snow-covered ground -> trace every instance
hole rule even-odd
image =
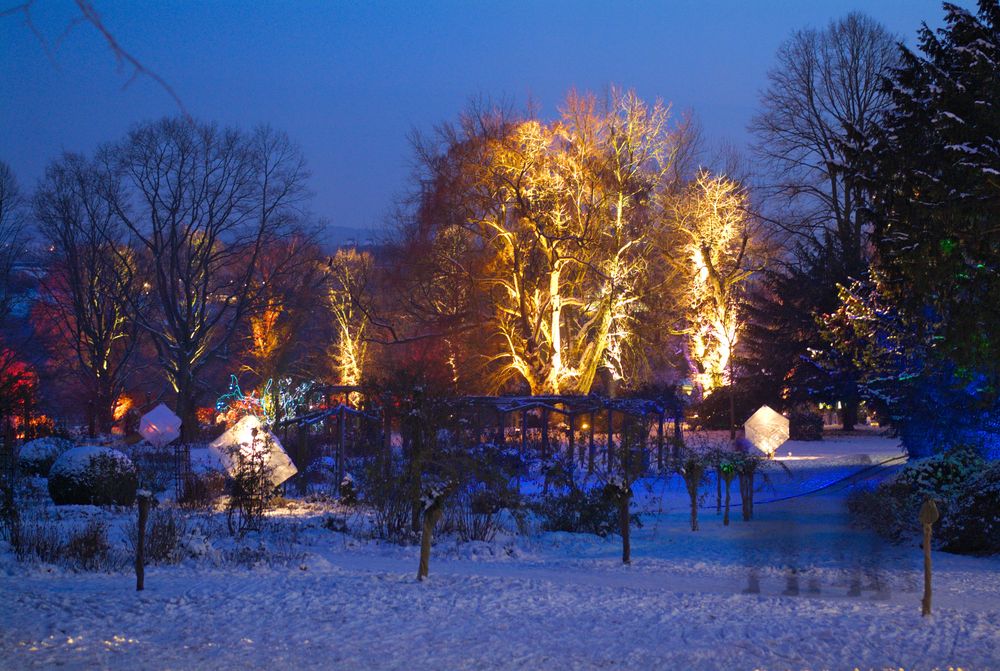
[[[787,443],[779,452],[790,472],[775,467],[759,495],[753,522],[743,522],[736,508],[729,528],[715,512],[714,486],[706,486],[700,531],[690,532],[686,492],[680,479],[650,481],[637,496],[644,525],[633,532],[633,565],[620,564],[620,539],[561,533],[499,536],[493,543],[461,543],[446,537],[435,546],[428,582],[415,581],[418,549],[356,538],[324,527],[329,505],[299,505],[277,512],[265,541],[283,551],[286,561],[253,565],[193,560],[174,566],[147,568],[145,592],[135,593],[132,573],[70,573],[58,568],[18,565],[7,552],[0,556],[0,651],[3,668],[103,668],[562,669],[619,668],[656,669],[1000,669],[1000,561],[934,553],[934,616],[921,618],[922,552],[914,543],[896,547],[848,525],[843,499],[851,481],[838,481],[867,467],[860,478],[881,476],[889,466],[868,467],[900,454],[894,442],[874,436],[833,436],[820,443]],[[80,507],[65,516],[111,514]]]

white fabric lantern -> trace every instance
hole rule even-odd
[[[209,450],[214,454],[230,476],[235,476],[239,465],[239,455],[250,457],[257,451],[266,451],[263,455],[263,464],[273,485],[278,486],[296,474],[297,469],[274,434],[266,431],[257,416],[249,415],[243,418],[209,445]],[[256,437],[252,434],[256,428],[258,433]]]
[[[181,419],[165,405],[161,403],[141,418],[138,432],[150,443],[157,447],[161,447],[168,444],[180,436]]]
[[[750,417],[744,425],[746,437],[753,445],[769,456],[773,456],[774,452],[789,438],[789,420],[765,404]]]

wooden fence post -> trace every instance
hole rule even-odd
[[[919,513],[919,519],[923,528],[924,572],[924,593],[922,601],[922,616],[929,616],[931,612],[932,587],[931,582],[931,547],[932,525],[939,519],[939,512],[933,499],[927,498],[923,504]]]
[[[138,522],[135,564],[136,578],[136,591],[144,591],[144,572],[146,527],[150,509],[152,496],[151,492],[144,489],[137,493],[138,509]]]

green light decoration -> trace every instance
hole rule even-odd
[[[273,391],[274,379],[268,379],[261,389],[246,394],[242,390],[236,375],[231,375],[229,391],[218,398],[215,408],[225,418],[226,422],[232,424],[237,422],[245,416],[252,415],[256,417],[266,426],[270,427],[277,419],[291,415],[298,406],[304,405],[306,396],[315,383],[309,380],[293,387],[291,378],[283,378],[278,380],[277,388]]]

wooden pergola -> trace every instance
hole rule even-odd
[[[539,417],[542,457],[547,458],[553,452],[550,432],[552,415],[559,415],[566,423],[566,438],[570,457],[577,458],[577,426],[584,432],[585,438],[579,444],[579,460],[588,464],[588,470],[593,470],[598,446],[595,437],[595,423],[606,420],[605,445],[605,466],[610,468],[612,464],[617,416],[619,428],[628,417],[643,422],[655,421],[657,466],[662,469],[665,461],[665,423],[672,421],[675,439],[679,439],[684,408],[678,403],[666,403],[659,400],[631,398],[610,398],[593,395],[547,395],[514,397],[496,396],[473,396],[457,399],[454,403],[458,410],[473,413],[473,430],[478,440],[491,433],[494,444],[507,445],[506,429],[511,423],[511,417],[520,421],[520,438],[522,453],[527,449],[529,418],[533,414]],[[494,421],[492,430],[485,428],[484,414],[491,414]]]

